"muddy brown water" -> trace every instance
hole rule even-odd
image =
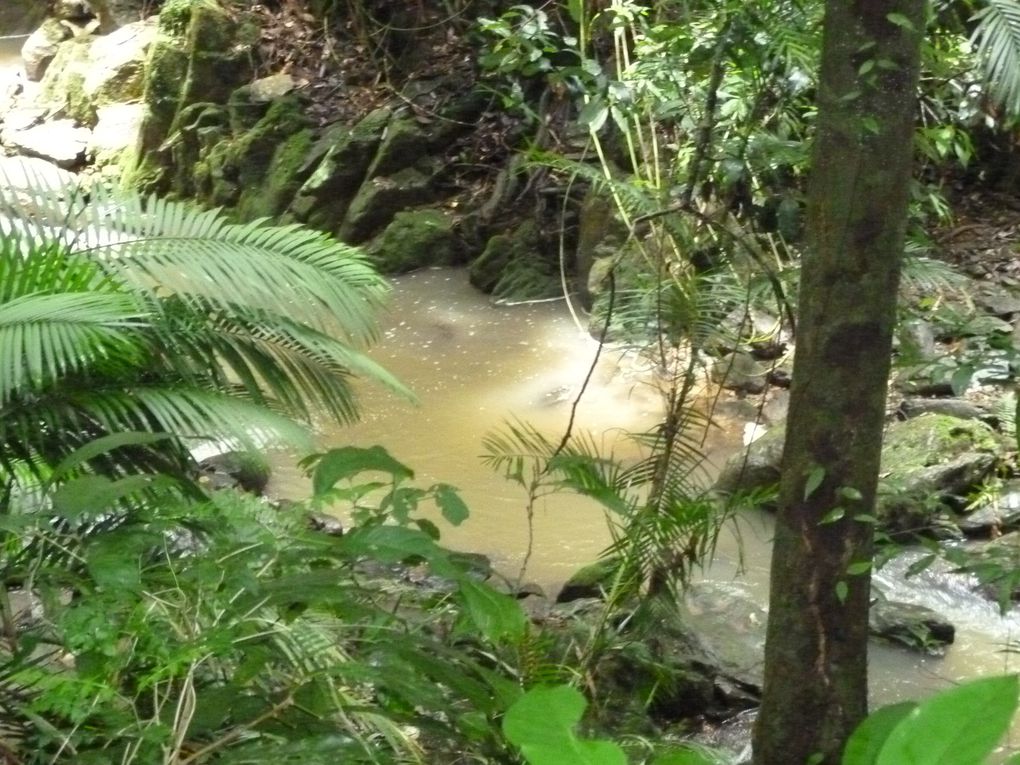
[[[529,544],[523,493],[481,463],[482,437],[513,417],[529,422],[553,438],[561,434],[567,422],[571,403],[595,353],[593,341],[577,328],[562,303],[509,307],[495,306],[468,286],[463,271],[425,271],[398,279],[382,342],[372,354],[414,390],[421,401],[416,407],[372,386],[360,386],[365,418],[353,427],[319,430],[318,446],[383,444],[414,469],[421,484],[442,481],[457,485],[472,511],[471,518],[459,528],[444,527],[444,541],[452,547],[486,553],[506,573],[515,575]],[[924,657],[874,644],[871,651],[871,688],[875,704],[921,697],[966,678],[1019,670],[1020,662],[1003,648],[1020,637],[1020,618],[999,618],[990,606],[943,599],[933,588],[915,587],[896,596],[939,608],[957,624],[957,641],[942,658]],[[604,515],[595,503],[558,494],[537,507],[534,530],[534,549],[527,575],[552,593],[577,567],[592,561],[610,540]],[[622,432],[653,427],[661,410],[657,392],[634,357],[616,352],[605,356],[578,411],[578,424],[608,446],[616,444],[624,459],[637,453],[621,441]],[[767,600],[771,519],[752,514],[724,534],[714,562],[703,575],[715,581],[738,582],[763,604]],[[741,422],[723,416],[704,444],[708,466],[717,465],[740,447]],[[308,483],[287,455],[278,455],[271,491],[281,497],[307,497]],[[19,53],[25,37],[0,38],[0,88],[6,88],[20,73]],[[1000,756],[1020,741],[1020,729],[1014,729]]]
[[[459,528],[443,527],[444,541],[454,548],[486,553],[504,573],[515,576],[528,546],[524,494],[481,463],[482,439],[512,416],[530,423],[555,440],[566,426],[572,400],[592,361],[596,343],[575,325],[563,302],[511,307],[495,305],[470,287],[462,270],[421,271],[398,279],[382,339],[372,355],[418,393],[421,405],[413,406],[375,387],[361,386],[364,420],[354,426],[323,430],[317,435],[320,447],[381,444],[416,471],[420,483],[442,481],[457,485],[471,510],[471,518]],[[928,657],[874,643],[871,649],[871,685],[874,704],[923,697],[963,679],[1018,670],[1020,663],[1002,649],[1011,639],[1020,638],[1020,618],[1000,618],[991,604],[965,599],[966,586],[954,580],[902,585],[885,576],[893,598],[927,605],[945,614],[957,627],[957,641],[943,657]],[[594,560],[610,539],[605,517],[597,504],[561,493],[546,499],[536,511],[534,549],[526,575],[552,594],[574,570]],[[606,352],[578,409],[577,425],[608,445],[620,446],[623,431],[647,429],[655,425],[662,408],[649,372],[628,353]],[[714,561],[703,574],[707,580],[739,583],[757,602],[767,603],[772,521],[766,514],[747,514],[722,534]],[[740,448],[744,421],[721,413],[704,443],[709,473]],[[280,459],[270,490],[280,496],[307,497],[307,480],[285,459]],[[625,448],[619,454],[626,459],[637,454]],[[1010,738],[1020,742],[1020,728]]]

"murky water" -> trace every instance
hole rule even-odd
[[[468,286],[463,271],[426,271],[398,279],[384,339],[372,355],[416,391],[421,403],[416,407],[372,386],[360,386],[365,419],[353,427],[322,431],[318,438],[319,446],[382,444],[416,471],[420,484],[442,481],[457,485],[473,513],[461,528],[444,527],[444,539],[451,547],[487,553],[502,570],[515,575],[529,544],[523,493],[481,463],[482,437],[515,416],[556,439],[567,425],[571,404],[596,352],[594,342],[574,325],[562,303],[497,308]],[[871,682],[874,703],[922,697],[961,679],[1020,670],[1020,661],[1002,648],[1020,637],[1020,617],[999,618],[992,605],[961,598],[953,589],[966,586],[954,577],[941,575],[895,589],[894,598],[934,607],[957,625],[957,641],[943,658],[923,657],[893,648],[872,645]],[[619,352],[605,355],[578,410],[577,425],[629,457],[636,452],[619,440],[623,430],[644,430],[656,424],[662,406],[650,376],[635,358]],[[578,566],[593,561],[610,539],[604,515],[594,502],[558,494],[539,505],[534,524],[534,551],[527,575],[553,592]],[[743,518],[736,529],[725,533],[707,578],[740,581],[764,603],[768,589],[770,519],[762,514]],[[721,415],[705,446],[709,465],[717,464],[739,447],[740,423]],[[308,481],[281,455],[270,490],[278,496],[306,497]],[[0,39],[0,93],[19,75],[22,37]],[[1010,742],[1020,744],[1020,730],[1014,730]]]
[[[459,486],[473,513],[468,522],[458,529],[444,529],[444,538],[452,547],[486,553],[505,573],[515,574],[528,545],[523,494],[480,462],[482,437],[512,416],[528,422],[555,439],[566,425],[571,403],[596,351],[594,342],[574,325],[562,303],[497,308],[467,285],[463,271],[440,270],[422,272],[398,279],[384,339],[372,354],[420,395],[420,406],[412,406],[370,386],[361,388],[366,420],[354,426],[320,433],[320,446],[380,443],[416,470],[421,482],[445,481]],[[992,605],[964,597],[968,583],[943,572],[892,586],[890,572],[879,572],[877,579],[891,589],[889,598],[928,605],[957,625],[957,641],[943,657],[927,657],[873,643],[871,651],[871,685],[874,704],[920,697],[963,679],[1020,669],[1020,662],[1002,650],[1007,642],[1020,636],[1020,617],[1000,618]],[[527,576],[552,592],[579,566],[592,561],[610,540],[603,514],[596,504],[566,494],[547,498],[536,516],[534,551]],[[639,430],[653,426],[662,408],[648,372],[630,356],[617,353],[605,355],[578,410],[578,426],[617,446],[622,429]],[[721,538],[716,559],[704,576],[715,580],[740,582],[761,602],[767,600],[771,517],[757,514],[745,516]],[[740,447],[741,421],[721,415],[705,446],[710,463],[718,464]],[[271,489],[280,495],[305,496],[308,483],[294,469],[280,469]],[[1020,730],[1011,739],[1020,743]]]
[[[556,442],[568,424],[572,405],[596,353],[596,343],[575,325],[561,302],[498,308],[468,285],[464,271],[435,269],[398,278],[383,340],[371,355],[413,389],[421,401],[417,407],[373,386],[360,386],[365,418],[357,425],[320,433],[320,446],[381,444],[416,471],[419,483],[447,482],[457,486],[471,509],[471,519],[460,528],[443,527],[444,540],[453,547],[486,553],[504,572],[516,572],[529,545],[524,492],[481,463],[483,437],[516,418],[531,424]],[[638,454],[633,446],[621,439],[623,430],[643,431],[657,424],[662,405],[651,374],[633,354],[605,352],[577,409],[575,426],[627,458]],[[560,494],[542,501],[535,516],[535,548],[527,577],[549,588],[558,587],[580,564],[592,561],[610,540],[601,507],[586,499]],[[308,482],[293,469],[278,471],[270,489],[281,495],[304,496]],[[718,436],[706,445],[710,457],[725,447]]]

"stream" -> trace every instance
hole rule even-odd
[[[417,407],[376,386],[358,385],[365,417],[354,426],[324,429],[316,435],[320,447],[381,444],[415,470],[419,485],[442,480],[457,486],[472,512],[460,528],[441,524],[444,542],[453,548],[485,553],[504,574],[515,577],[528,546],[524,492],[481,463],[482,438],[512,417],[530,423],[556,441],[567,425],[573,400],[596,352],[597,343],[575,325],[563,302],[498,307],[468,285],[464,271],[445,269],[419,272],[396,279],[392,304],[383,320],[384,336],[371,355],[415,391],[421,400]],[[904,582],[891,565],[875,574],[890,599],[928,605],[957,626],[956,641],[942,657],[925,656],[873,641],[871,647],[871,694],[874,705],[923,697],[960,680],[1020,669],[1020,661],[1002,650],[1008,641],[1020,638],[1020,615],[1000,617],[994,604],[973,597],[964,578],[934,569]],[[577,568],[593,561],[610,539],[602,510],[591,500],[560,493],[545,500],[536,513],[534,550],[525,575],[552,596]],[[619,449],[623,430],[645,430],[654,425],[662,408],[648,371],[629,353],[605,351],[578,408],[576,427]],[[713,562],[703,573],[705,580],[732,584],[761,604],[767,602],[771,515],[748,512],[724,530]],[[741,449],[744,424],[735,401],[722,400],[713,418],[716,425],[705,440],[706,481],[728,456]],[[308,482],[286,457],[279,458],[269,492],[280,497],[306,497]],[[637,455],[624,449],[616,454],[625,459]],[[1020,746],[1019,726],[1010,737]]]
[[[515,576],[530,545],[523,492],[481,462],[482,438],[514,417],[531,424],[556,441],[570,421],[571,407],[596,353],[596,342],[576,326],[562,301],[500,308],[469,286],[463,270],[432,270],[398,278],[381,342],[371,355],[417,393],[419,404],[411,404],[376,386],[358,384],[364,419],[355,425],[339,429],[324,428],[316,434],[319,447],[382,444],[415,471],[419,486],[441,481],[457,486],[472,512],[461,527],[441,526],[445,543],[454,548],[485,553],[503,573]],[[948,573],[928,574],[905,583],[881,571],[876,578],[890,589],[890,597],[933,607],[957,626],[956,641],[943,657],[928,657],[874,643],[871,649],[871,690],[874,704],[922,697],[961,679],[1018,670],[1020,662],[1001,650],[1008,641],[1020,637],[1020,617],[1000,618],[993,605],[965,596],[966,584]],[[648,371],[632,353],[604,352],[577,411],[575,424],[626,460],[637,455],[621,433],[650,429],[657,421],[662,407]],[[577,568],[594,560],[611,538],[601,509],[592,501],[561,493],[545,500],[535,514],[533,549],[526,576],[552,595]],[[763,514],[747,514],[723,533],[715,559],[702,575],[710,581],[735,583],[762,604],[767,598],[771,519]],[[744,421],[724,406],[715,413],[715,426],[703,443],[707,476],[740,447]],[[294,498],[307,497],[309,482],[294,465],[294,455],[276,455],[271,495]],[[11,85],[19,67],[18,53],[25,38],[0,38],[0,96]],[[1020,727],[1010,737],[1020,746]]]

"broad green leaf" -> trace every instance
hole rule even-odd
[[[805,500],[809,499],[819,487],[824,479],[825,475],[825,468],[816,465],[809,472],[806,479],[803,496]]]
[[[523,639],[527,626],[527,618],[518,602],[513,598],[464,576],[460,582],[460,593],[464,601],[467,615],[477,628],[490,642],[497,643],[504,640],[517,641]]]
[[[469,517],[469,510],[454,486],[440,483],[435,486],[435,500],[444,518],[451,524],[455,526],[459,525]]]
[[[849,592],[849,588],[846,581],[841,580],[836,583],[835,588],[835,593],[837,600],[841,603],[845,602]]]
[[[1009,726],[1017,707],[1018,681],[1015,675],[976,680],[941,693],[923,702],[903,718],[889,735],[876,760],[876,765],[974,765],[982,761],[994,748]]]
[[[55,514],[72,521],[82,518],[102,514],[113,510],[120,500],[139,493],[152,485],[156,478],[152,476],[136,475],[117,480],[112,480],[102,476],[86,476],[64,483],[52,495],[52,506]]]
[[[834,523],[844,518],[846,511],[844,507],[836,507],[831,510],[823,516],[823,517],[818,523],[822,525]]]
[[[914,702],[904,702],[899,704],[885,706],[870,714],[854,731],[847,742],[840,765],[874,765],[883,745],[891,732],[900,721],[918,705]]]
[[[583,741],[575,735],[574,728],[580,721],[587,703],[580,692],[569,686],[536,687],[526,693],[508,709],[503,721],[503,730],[508,739],[519,747],[530,765],[626,765],[626,756],[614,743],[601,741]]]
[[[857,561],[848,565],[846,572],[849,575],[861,575],[871,570],[873,561],[867,560],[865,561]]]
[[[351,478],[363,472],[374,471],[387,473],[393,476],[394,480],[413,479],[413,471],[395,459],[381,446],[374,446],[369,448],[343,447],[331,450],[322,455],[313,473],[313,495],[319,496],[330,490],[339,481]]]
[[[911,20],[903,14],[894,12],[886,15],[886,19],[891,23],[906,30],[911,31],[915,31],[915,26]]]
[[[587,125],[592,132],[598,132],[605,123],[609,114],[609,107],[602,99],[596,98],[592,98],[582,109],[578,117],[579,124]]]

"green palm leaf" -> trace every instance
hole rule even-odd
[[[983,67],[990,95],[1012,115],[1020,114],[1020,4],[1015,0],[987,0],[987,5],[973,16],[972,21],[978,22],[971,39]]]
[[[389,289],[358,251],[320,233],[298,226],[272,226],[263,221],[242,225],[230,223],[217,211],[201,211],[190,205],[95,188],[85,193],[23,178],[0,186],[0,448],[0,463],[10,475],[16,464],[56,460],[87,440],[120,430],[166,431],[184,439],[213,438],[251,445],[281,438],[310,448],[306,431],[289,418],[310,421],[319,414],[347,423],[358,416],[351,379],[356,375],[379,381],[405,396],[410,392],[363,353],[363,346],[377,336],[376,313]]]

